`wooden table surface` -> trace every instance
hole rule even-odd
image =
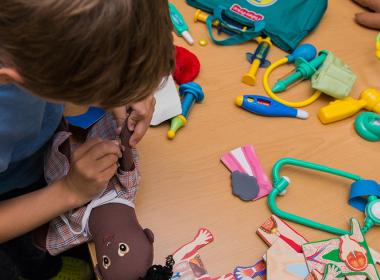
[[[238,265],[251,265],[266,253],[267,247],[255,233],[260,224],[271,215],[266,198],[253,202],[244,202],[231,194],[230,173],[219,161],[223,153],[245,144],[253,144],[267,174],[270,175],[273,164],[282,157],[292,157],[338,168],[380,182],[379,162],[380,144],[367,142],[358,136],[354,129],[354,117],[329,125],[322,125],[316,115],[320,107],[326,105],[330,99],[325,96],[304,109],[310,113],[309,120],[261,117],[242,110],[234,105],[235,97],[246,93],[266,95],[260,82],[253,88],[240,82],[242,75],[250,68],[245,59],[245,53],[254,51],[257,45],[252,42],[237,46],[221,47],[211,43],[204,24],[193,22],[194,9],[181,0],[172,0],[186,19],[196,43],[190,47],[182,39],[175,36],[175,43],[194,52],[201,62],[201,72],[196,80],[203,88],[206,95],[204,103],[193,107],[186,127],[181,129],[173,141],[166,140],[166,135],[169,125],[164,124],[156,128],[151,128],[139,146],[141,161],[142,178],[136,204],[137,215],[142,226],[151,228],[155,234],[155,263],[164,264],[165,257],[182,245],[192,239],[200,227],[207,227],[214,235],[215,241],[201,250],[201,257],[210,274],[216,276],[231,272]],[[354,23],[354,14],[362,9],[348,0],[330,0],[328,10],[315,32],[306,38],[304,42],[313,43],[319,50],[326,49],[331,51],[351,67],[358,77],[351,94],[357,97],[361,91],[369,87],[380,88],[380,63],[374,56],[376,31],[365,29]],[[347,201],[351,182],[336,177],[294,168],[285,168],[282,172],[291,178],[292,183],[286,196],[278,199],[279,206],[283,209],[334,226],[347,229],[350,217],[357,217],[362,224],[365,215],[348,205]],[[314,229],[290,223],[298,231],[312,242],[334,236]],[[305,82],[283,95],[290,100],[299,100],[311,94],[310,82]],[[380,252],[380,228],[374,228],[366,235],[369,245]],[[286,54],[274,46],[267,57],[273,62]],[[272,74],[272,82],[292,69],[284,67]],[[209,44],[203,48],[197,42],[201,39],[207,39]],[[258,76],[260,81],[264,71],[260,70]]]

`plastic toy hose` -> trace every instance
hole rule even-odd
[[[313,95],[304,101],[294,102],[287,101],[279,97],[275,94],[273,92],[269,84],[269,76],[273,70],[282,65],[288,63],[288,59],[289,58],[285,57],[271,64],[267,69],[264,75],[263,80],[264,89],[271,98],[285,105],[292,107],[303,107],[309,105],[318,99],[321,94],[319,90],[315,91]]]
[[[277,207],[276,200],[277,195],[285,191],[290,182],[287,177],[280,176],[280,169],[285,165],[292,165],[310,169],[332,174],[350,179],[356,181],[361,180],[360,176],[353,174],[340,170],[309,162],[304,161],[291,158],[283,158],[275,163],[272,170],[273,182],[273,188],[268,198],[268,203],[270,208],[274,214],[280,217],[300,224],[320,230],[328,232],[339,235],[349,234],[349,231],[322,224],[299,216],[283,211]]]

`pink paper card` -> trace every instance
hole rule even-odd
[[[264,171],[252,145],[245,145],[224,154],[221,158],[222,163],[232,172],[238,171],[255,177],[259,186],[259,192],[257,196],[254,200],[256,200],[265,196],[268,195],[272,188],[272,184],[267,176]]]

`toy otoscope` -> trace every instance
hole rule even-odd
[[[280,176],[280,169],[285,165],[292,165],[328,173],[353,180],[354,182],[351,186],[351,190],[349,203],[354,207],[362,211],[365,211],[366,216],[362,230],[364,234],[371,228],[376,225],[380,225],[380,186],[377,182],[370,180],[363,180],[360,176],[337,169],[309,162],[291,158],[283,158],[275,163],[272,170],[273,182],[273,188],[268,198],[268,204],[273,213],[280,217],[309,227],[339,235],[349,234],[349,231],[323,224],[280,210],[276,203],[276,197],[280,194],[284,194],[290,182],[289,178],[284,176]],[[363,198],[366,195],[367,199]]]
[[[177,35],[178,36],[182,36],[191,46],[194,42],[194,41],[191,35],[190,35],[188,27],[183,17],[176,7],[171,3],[169,3],[169,11],[171,20],[173,24],[174,29]]]
[[[341,100],[337,100],[329,103],[328,105],[321,108],[318,113],[318,117],[323,124],[326,124],[334,122],[350,117],[358,112],[363,109],[374,112],[380,114],[380,92],[373,88],[369,88],[360,93],[360,99],[355,99],[351,97],[347,97]]]
[[[279,102],[285,105],[292,107],[301,107],[306,106],[314,102],[321,94],[321,92],[317,90],[313,95],[306,100],[298,102],[290,102],[282,99],[275,94],[271,89],[269,83],[269,76],[273,70],[282,65],[287,63],[291,63],[296,62],[297,69],[295,73],[285,79],[284,81],[280,82],[281,88],[286,87],[290,84],[301,78],[305,78],[310,76],[315,73],[317,67],[322,63],[324,59],[326,54],[323,52],[320,53],[320,56],[315,59],[316,53],[316,49],[313,45],[307,44],[303,44],[296,48],[293,53],[271,64],[267,69],[264,75],[263,79],[263,83],[265,90],[270,97]]]
[[[242,77],[242,82],[248,85],[255,85],[256,81],[256,75],[259,67],[267,67],[271,64],[270,63],[266,58],[270,49],[272,45],[271,41],[269,37],[264,38],[262,37],[257,37],[256,39],[259,45],[258,46],[254,54],[251,53],[247,53],[247,59],[251,64],[250,70]]]
[[[235,101],[236,105],[248,111],[259,115],[275,117],[290,117],[304,119],[308,119],[308,113],[305,111],[286,106],[270,98],[262,96],[256,95],[246,95],[242,96],[238,96]]]
[[[205,96],[201,86],[194,82],[191,82],[180,85],[179,92],[182,97],[181,105],[182,109],[182,114],[175,117],[171,120],[171,125],[170,129],[167,134],[169,139],[173,139],[175,136],[177,131],[187,123],[187,120],[190,109],[195,102],[199,103],[203,101],[204,97]]]

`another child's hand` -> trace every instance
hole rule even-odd
[[[355,0],[353,1],[357,3],[363,7],[370,9],[372,12],[364,12],[358,13],[355,15],[355,19],[359,24],[369,28],[380,29],[380,0]]]
[[[103,192],[108,182],[115,174],[118,167],[118,159],[122,157],[122,154],[119,142],[110,140],[104,140],[97,138],[93,138],[81,145],[72,155],[71,166],[68,175],[64,178],[64,182],[74,196],[75,201],[78,206],[83,205]]]

